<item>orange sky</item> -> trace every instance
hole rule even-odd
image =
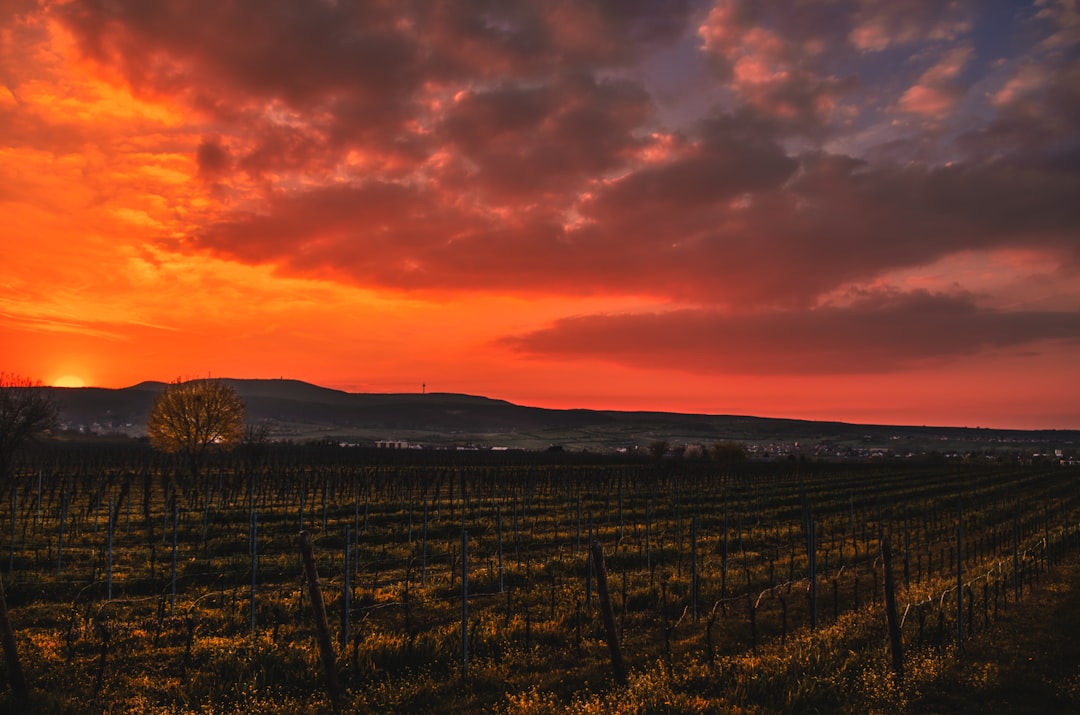
[[[353,391],[449,391],[484,395],[530,405],[721,413],[885,423],[1080,429],[1080,119],[1080,21],[1069,3],[1013,3],[990,12],[978,4],[837,2],[829,22],[791,15],[780,2],[507,3],[500,14],[435,5],[398,16],[394,4],[268,0],[255,18],[240,3],[12,0],[0,7],[0,341],[0,370],[44,381],[112,387],[185,376],[290,377]]]

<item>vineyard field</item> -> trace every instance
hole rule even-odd
[[[1080,544],[1080,469],[1056,465],[716,463],[707,459],[652,459],[580,454],[370,450],[332,446],[265,445],[215,457],[195,479],[172,461],[135,443],[124,446],[65,445],[44,449],[19,465],[0,494],[0,567],[13,642],[29,694],[19,700],[8,653],[0,708],[12,712],[126,713],[481,712],[902,712],[969,643],[1037,594],[1058,568],[1075,562]],[[894,592],[896,644],[890,642],[887,592]],[[313,582],[302,558],[303,544],[311,545]]]

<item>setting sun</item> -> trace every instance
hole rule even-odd
[[[0,0],[0,338],[5,372],[60,386],[116,388],[183,375],[286,376],[353,392],[405,392],[427,387],[546,407],[672,411],[883,423],[1057,429],[1080,427],[1080,229],[1075,12],[1069,2],[951,3],[790,3],[738,1],[608,3],[576,0],[478,4],[277,1],[273,3]]]

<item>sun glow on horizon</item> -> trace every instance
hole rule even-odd
[[[421,4],[382,3],[360,14],[348,4],[279,0],[256,12],[244,3],[225,3],[211,16],[186,11],[187,4],[115,0],[0,0],[0,296],[1,374],[59,388],[117,389],[184,376],[283,376],[364,392],[435,390],[480,395],[538,407],[669,411],[881,423],[1080,429],[1080,272],[1080,215],[1075,208],[1075,172],[1063,170],[1075,132],[1070,103],[1078,47],[1064,3],[1024,0],[1002,14],[977,3],[930,3],[837,3],[829,24],[776,4],[710,0],[656,15],[642,4],[526,0],[514,27],[540,40],[519,46],[477,33],[490,19],[482,6],[448,14]],[[370,36],[370,61],[358,62],[352,35]],[[249,26],[258,21],[258,38],[234,42]]]

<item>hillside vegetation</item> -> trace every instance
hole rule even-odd
[[[568,449],[602,451],[645,449],[654,441],[665,440],[675,449],[733,441],[746,444],[762,457],[866,458],[872,454],[923,457],[930,454],[974,454],[1004,459],[1041,454],[1053,459],[1057,450],[1076,458],[1080,447],[1080,431],[1031,431],[944,427],[863,425],[743,416],[585,410],[557,410],[523,406],[483,397],[448,393],[408,394],[353,394],[291,380],[227,380],[245,401],[249,421],[266,426],[273,439],[298,441],[323,440],[370,445],[382,439],[405,440],[415,445],[442,446],[472,445],[543,449],[555,444]],[[150,405],[165,383],[150,382],[119,390],[50,388],[61,406],[61,418],[69,431],[143,435]]]

